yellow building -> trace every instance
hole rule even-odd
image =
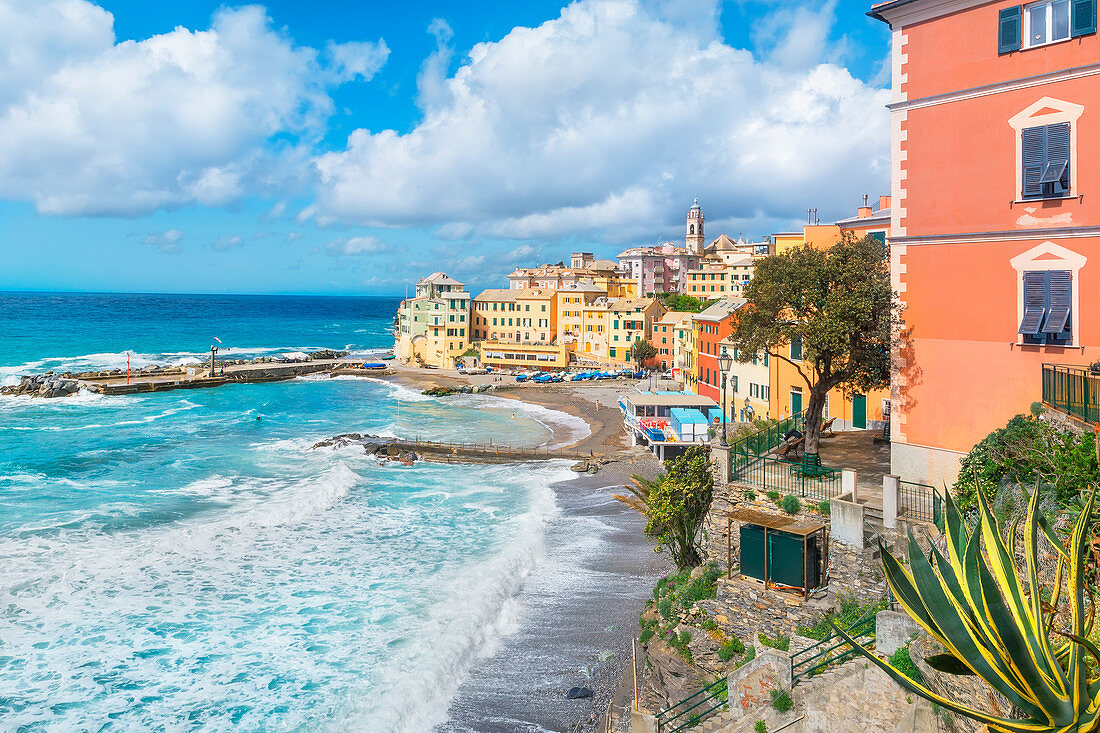
[[[889,388],[876,389],[866,394],[845,395],[841,388],[835,388],[828,393],[822,419],[837,418],[833,425],[834,430],[864,429],[881,430],[883,420],[888,419],[890,398]],[[808,406],[809,387],[794,366],[783,359],[771,358],[769,412],[771,417],[781,419],[802,411]],[[802,349],[800,339],[780,346],[780,353],[798,363],[802,362]],[[808,365],[803,370],[807,375],[812,376],[812,367]]]
[[[717,299],[731,294],[731,272],[724,265],[709,264],[702,268],[687,271],[687,278],[685,288],[685,294],[692,297],[703,299]]]
[[[440,368],[453,368],[458,357],[470,347],[470,295],[461,283],[441,272],[436,272],[418,281],[415,287],[415,297],[402,301],[398,310],[395,337],[395,354],[403,363],[413,363]]]
[[[606,292],[594,285],[586,283],[577,283],[566,286],[555,291],[554,309],[556,321],[557,342],[563,344],[577,344],[580,340],[580,335],[583,328],[583,308],[594,303],[597,299],[606,298]]]
[[[581,322],[578,340],[574,354],[577,361],[587,364],[596,365],[605,365],[609,364],[608,351],[608,339],[610,328],[610,313],[608,301],[603,297],[591,303],[583,304],[581,308]]]
[[[486,340],[479,343],[479,357],[483,365],[501,368],[522,368],[546,370],[567,368],[570,360],[571,347],[567,344],[550,344],[514,343]]]
[[[608,356],[610,364],[614,366],[644,366],[633,363],[631,349],[637,339],[647,340],[651,337],[654,321],[660,318],[666,309],[654,298],[620,298],[609,300],[610,325],[608,345]]]
[[[519,289],[491,289],[484,291],[473,299],[473,313],[472,336],[474,340],[489,340],[516,343],[553,343],[557,337],[557,316],[554,291],[537,288]]]

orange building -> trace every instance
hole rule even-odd
[[[1100,178],[1100,46],[1096,33],[1096,0],[1042,0],[1025,4],[968,0],[893,0],[875,5],[868,14],[889,24],[892,31],[892,156],[891,267],[894,286],[904,302],[904,329],[893,385],[892,470],[904,478],[952,484],[961,459],[984,436],[1041,398],[1042,363],[1087,364],[1100,357],[1100,265],[1100,200],[1085,195]]]

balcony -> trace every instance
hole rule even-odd
[[[1093,372],[1087,367],[1044,364],[1042,368],[1042,399],[1044,404],[1085,421],[1095,424],[1100,424],[1100,373]]]

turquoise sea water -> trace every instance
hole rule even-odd
[[[123,397],[83,394],[65,399],[0,398],[0,730],[322,730],[425,731],[445,720],[450,699],[467,673],[517,623],[517,591],[546,552],[546,528],[561,511],[549,485],[569,475],[564,465],[474,466],[383,464],[354,450],[309,450],[316,441],[343,432],[506,442],[523,446],[575,440],[587,429],[575,418],[482,395],[434,399],[374,380],[339,377]],[[153,364],[202,354],[214,336],[249,353],[278,353],[323,348],[387,349],[395,301],[385,299],[0,295],[0,378],[36,371],[118,366],[126,348]]]

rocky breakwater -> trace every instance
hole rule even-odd
[[[65,397],[76,393],[87,386],[79,380],[61,376],[56,376],[51,372],[41,375],[23,376],[18,384],[0,389],[0,395],[20,395],[47,398]]]
[[[338,449],[354,446],[360,446],[366,455],[372,455],[381,459],[401,462],[406,465],[410,465],[420,458],[415,452],[399,446],[393,438],[355,433],[348,433],[335,436],[319,442],[312,446],[311,451],[325,448]]]
[[[433,387],[423,390],[422,394],[429,396],[447,396],[457,394],[474,394],[486,392],[493,390],[493,385],[489,384],[483,384],[474,386],[467,385],[455,386],[441,386]]]

